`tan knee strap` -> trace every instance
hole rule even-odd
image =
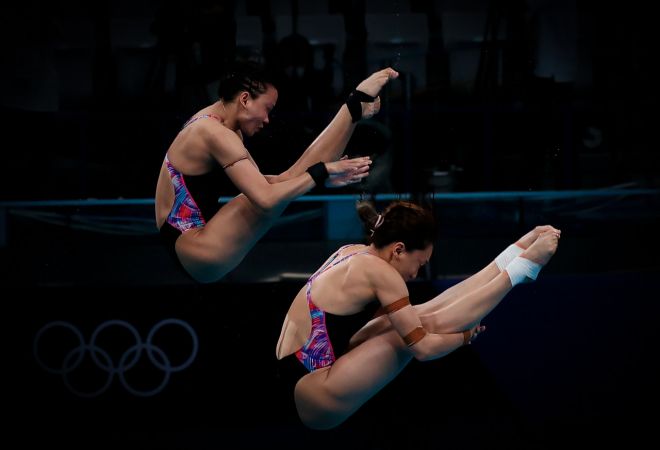
[[[425,329],[421,326],[419,326],[402,338],[408,347],[409,347],[415,344],[425,337],[427,333]]]

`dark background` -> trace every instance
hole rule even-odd
[[[419,449],[494,446],[517,448],[595,447],[610,444],[634,448],[656,435],[658,392],[657,337],[660,170],[657,146],[657,24],[646,2],[436,0],[302,1],[25,1],[3,6],[0,46],[0,107],[4,164],[0,211],[0,264],[8,378],[3,384],[12,436],[27,444],[96,448],[318,448]],[[163,155],[183,123],[200,108],[216,100],[217,82],[227,64],[237,57],[261,60],[278,73],[280,98],[268,128],[245,142],[264,173],[283,171],[329,122],[350,90],[373,71],[390,65],[402,74],[383,91],[381,114],[358,125],[347,153],[372,155],[375,162],[367,183],[339,191],[316,191],[312,194],[409,193],[416,199],[431,193],[441,233],[430,265],[410,287],[415,302],[424,301],[481,267],[532,226],[549,223],[562,229],[561,247],[536,284],[520,286],[484,321],[489,330],[473,345],[432,363],[414,363],[343,426],[331,432],[312,432],[297,424],[285,378],[272,355],[283,315],[304,280],[336,247],[356,239],[332,234],[347,216],[330,214],[334,201],[296,202],[233,273],[215,285],[197,286],[181,273],[158,242],[150,203]],[[107,391],[95,398],[81,398],[37,364],[32,347],[39,329],[56,320],[76,326],[88,343],[95,328],[108,320],[124,320],[135,326],[143,340],[157,321],[173,317],[189,322],[199,335],[199,354],[189,369],[173,374],[161,394],[141,399],[124,390],[115,375]],[[15,203],[16,201],[144,199],[144,203],[103,205]],[[66,362],[71,337],[50,337],[53,363]],[[128,344],[121,332],[103,344],[117,365]],[[150,387],[163,376],[143,359],[137,382]],[[188,348],[186,337],[172,333],[166,351],[175,359]],[[81,386],[93,389],[99,380],[87,351]],[[493,195],[510,191],[548,194],[539,198]]]
[[[549,449],[567,446],[636,448],[647,444],[654,435],[657,416],[653,406],[659,402],[656,318],[659,312],[658,302],[650,296],[657,273],[545,275],[534,284],[518,286],[484,322],[488,330],[473,344],[436,361],[414,362],[340,427],[329,431],[310,431],[298,422],[293,406],[291,369],[274,359],[275,343],[290,300],[302,283],[292,282],[156,287],[124,287],[110,286],[23,288],[7,299],[5,309],[14,327],[3,327],[7,348],[3,398],[7,412],[5,440],[23,445],[65,445],[69,448],[230,449],[288,448],[305,449],[312,441],[317,448],[382,449],[434,449],[470,446]],[[94,331],[109,320],[122,320],[135,327],[143,343],[158,322],[174,317],[191,325],[200,345],[191,365],[165,379],[165,374],[148,361],[147,355],[127,351],[137,342],[123,326],[108,326],[96,336],[97,358],[117,368],[135,359],[135,364],[121,373],[131,388],[147,392],[165,382],[158,394],[146,396],[132,394],[120,381],[118,372],[112,375],[92,363],[90,351],[82,353],[80,365],[74,366],[79,342],[69,330],[52,324],[58,320],[79,329],[85,344],[91,344]],[[192,338],[182,328],[164,325],[151,340],[156,346],[174,367],[191,356]],[[458,280],[410,283],[411,298],[425,300]],[[70,367],[66,376],[47,372],[38,360],[52,369]]]
[[[27,0],[3,7],[1,98],[4,149],[13,170],[6,171],[4,199],[152,197],[159,163],[181,124],[198,109],[216,100],[217,83],[227,63],[237,58],[262,60],[280,75],[280,99],[268,129],[247,144],[265,173],[286,169],[333,116],[348,92],[373,71],[391,65],[403,75],[384,91],[382,113],[360,127],[348,151],[381,156],[384,173],[359,190],[406,192],[436,189],[461,191],[600,188],[624,184],[657,188],[659,170],[653,117],[657,107],[656,35],[654,18],[644,1],[617,2],[492,0],[270,1],[37,1]]]

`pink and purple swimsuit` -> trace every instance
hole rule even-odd
[[[328,324],[333,330],[333,341],[338,342],[339,354],[343,353],[348,346],[348,342],[353,333],[362,326],[372,317],[374,311],[370,307],[355,315],[342,316],[326,313],[313,303],[311,291],[313,281],[322,273],[355,255],[362,254],[371,254],[366,251],[360,251],[349,254],[335,261],[341,250],[349,246],[344,246],[337,251],[330,261],[309,278],[307,285],[306,296],[312,322],[311,332],[307,341],[295,354],[297,358],[309,372],[332,365],[336,359],[335,351],[331,342],[328,330]],[[346,322],[339,326],[336,322],[344,322],[348,321],[353,322],[353,326],[346,326]]]

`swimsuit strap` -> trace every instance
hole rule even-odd
[[[356,244],[348,244],[339,248],[326,263],[313,274],[310,278],[310,279],[316,275],[316,274],[321,272],[330,264],[331,264],[338,255],[342,250]]]
[[[369,253],[365,251],[360,251],[352,253],[343,257],[338,261],[334,262],[337,257],[341,251],[348,247],[355,245],[356,244],[349,244],[341,247],[337,250],[329,260],[308,279],[308,282],[328,269],[338,264],[348,258],[354,255],[358,254]]]
[[[186,128],[187,126],[196,121],[203,118],[212,118],[221,121],[221,119],[219,116],[212,114],[206,114],[194,117],[193,117],[183,124],[182,129]]]
[[[340,248],[326,264],[309,278],[307,284],[307,295],[308,305],[311,301],[311,286],[314,279],[326,271],[335,266],[339,264],[349,258],[355,255],[361,254],[365,254],[372,255],[367,251],[360,251],[352,253],[341,258],[337,261],[334,261],[339,254]]]

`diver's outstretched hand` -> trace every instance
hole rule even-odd
[[[478,336],[478,335],[486,330],[486,327],[480,324],[476,325],[470,329],[463,332],[464,338],[464,345],[466,345],[472,343]]]
[[[372,162],[369,157],[359,157],[348,159],[346,156],[337,161],[325,163],[329,176],[325,182],[326,187],[336,188],[359,182],[369,174],[370,166]]]

